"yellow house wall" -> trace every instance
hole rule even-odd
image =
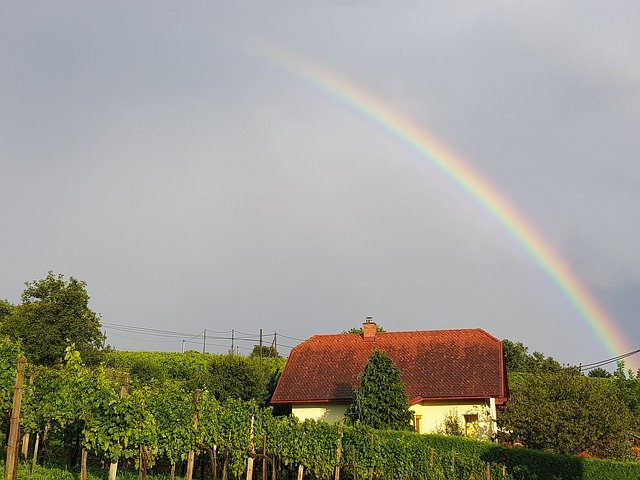
[[[465,414],[478,415],[478,427],[480,439],[485,439],[491,437],[495,431],[495,409],[488,399],[485,403],[481,401],[439,402],[424,402],[410,406],[416,416],[420,416],[420,433],[431,433],[440,430],[444,430],[444,421],[448,414],[455,412],[462,430],[465,431]],[[322,403],[314,404],[293,405],[292,412],[301,422],[307,419],[321,420],[329,423],[333,423],[344,420],[344,415],[349,405],[343,404],[333,404]]]
[[[423,402],[419,404],[412,405],[410,408],[416,416],[420,416],[420,429],[419,433],[432,433],[440,430],[444,431],[444,423],[445,419],[449,414],[454,413],[457,417],[463,432],[465,428],[465,414],[472,415],[478,415],[478,425],[479,435],[481,439],[489,438],[493,435],[495,428],[495,413],[492,412],[491,403],[488,399],[486,402],[479,401],[469,402],[462,401],[458,402]]]
[[[333,404],[324,403],[320,404],[314,404],[294,405],[292,408],[292,414],[296,416],[301,421],[308,419],[317,420],[321,420],[329,423],[333,423],[344,420],[344,415],[347,409],[348,405],[344,404]]]

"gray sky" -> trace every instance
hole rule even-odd
[[[632,348],[640,348],[637,313],[640,309],[640,163],[636,157],[640,148],[640,4],[636,2],[383,2],[31,2],[8,1],[0,19],[0,207],[4,229],[0,239],[0,296],[17,303],[25,281],[44,278],[48,270],[87,281],[93,307],[107,324],[192,333],[208,330],[210,351],[227,351],[231,329],[253,335],[279,332],[279,345],[293,345],[312,334],[342,332],[371,315],[388,330],[483,328],[498,337],[514,339],[567,363],[588,363],[612,356],[600,339],[520,244],[473,200],[412,149],[334,97],[263,56],[255,45],[265,42],[334,71],[378,98],[450,147],[505,195],[555,248],[614,319]],[[164,337],[107,327],[110,342],[115,348],[181,350],[183,335]],[[253,343],[240,340],[240,353],[248,353]],[[198,337],[187,348],[202,348]]]

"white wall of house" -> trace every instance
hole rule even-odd
[[[444,431],[444,423],[447,416],[455,416],[461,429],[468,436],[481,439],[489,439],[495,432],[495,410],[494,403],[488,399],[484,401],[428,401],[413,405],[409,408],[414,412],[417,430],[421,433],[434,433],[438,431]]]
[[[296,416],[301,421],[308,419],[324,421],[328,423],[333,423],[344,420],[344,416],[348,406],[347,404],[340,404],[320,403],[318,404],[301,404],[292,406],[292,414]]]
[[[444,423],[447,416],[453,414],[458,420],[461,430],[469,436],[481,439],[489,439],[495,432],[495,422],[496,418],[495,403],[488,399],[484,401],[461,401],[423,402],[409,407],[414,413],[416,421],[416,428],[419,433],[433,433],[437,431],[444,431]],[[292,406],[292,412],[301,422],[307,419],[318,420],[333,423],[344,420],[344,415],[347,409],[348,404],[339,404],[319,403],[317,404],[301,404]]]

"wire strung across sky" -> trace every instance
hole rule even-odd
[[[240,345],[236,342],[248,342],[259,346],[261,339],[264,346],[292,349],[294,345],[284,344],[277,340],[281,338],[298,341],[304,341],[302,339],[282,334],[277,332],[271,333],[254,334],[235,330],[218,331],[206,329],[197,333],[175,331],[104,322],[101,324],[105,330],[105,334],[110,337],[116,337],[136,342],[163,344],[180,344],[183,352],[186,345],[197,345],[205,351],[212,347],[224,348],[230,351],[252,351],[254,346]],[[223,344],[215,340],[229,342]]]
[[[599,361],[586,364],[580,364],[579,367],[581,371],[587,371],[602,367],[619,361],[625,358],[629,357],[638,353],[640,353],[640,349],[636,350],[607,359]]]

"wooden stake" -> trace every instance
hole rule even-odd
[[[118,467],[118,460],[110,462],[109,475],[108,480],[116,480],[117,473]],[[128,393],[129,376],[128,374],[124,377],[120,392],[120,399],[125,398]]]
[[[147,453],[145,448],[142,444],[139,447],[139,480],[147,480]]]
[[[262,480],[267,480],[267,439],[266,435],[264,436],[263,437],[263,445],[262,452],[263,456],[262,461]]]
[[[88,453],[85,447],[82,447],[81,455],[81,459],[80,480],[87,480],[87,459]]]
[[[175,462],[173,462],[171,463],[170,474],[170,480],[175,480],[175,471],[176,467],[175,466]]]
[[[195,452],[196,451],[192,450],[188,452],[187,463],[186,480],[192,480],[193,476],[193,472],[195,460]]]
[[[213,446],[212,456],[213,454],[212,463],[212,480],[216,480],[217,478],[217,445]]]
[[[338,427],[338,434],[336,454],[336,463],[334,476],[334,480],[340,480],[340,470],[342,451],[342,427]]]
[[[109,471],[108,480],[116,480],[118,466],[118,462],[117,461],[115,462],[111,462],[110,464]]]
[[[22,453],[23,461],[27,461],[30,442],[30,435],[28,432],[23,435],[22,442]],[[30,391],[32,391],[35,377],[35,368],[32,364],[31,368],[31,372],[29,377],[29,381]]]
[[[222,480],[228,480],[228,471],[227,473],[228,467],[228,462],[229,454],[227,449],[224,454],[224,458],[222,476]]]
[[[353,464],[353,480],[357,480],[356,460],[355,449],[355,447],[352,448]]]
[[[252,480],[253,476],[253,468],[255,451],[254,438],[254,433],[255,415],[252,415],[251,420],[250,434],[249,441],[249,455],[247,461],[247,465],[246,480]]]
[[[297,479],[298,480],[303,480],[304,468],[303,464],[299,464],[298,468]]]
[[[25,433],[22,438],[21,444],[22,446],[22,452],[21,450],[23,461],[26,461],[28,457],[29,446],[30,442],[30,437],[29,433]]]
[[[17,464],[18,457],[19,429],[20,414],[23,390],[24,371],[26,363],[26,359],[24,356],[19,359],[17,369],[14,390],[13,403],[7,447],[5,478],[7,480],[15,480],[16,476]]]
[[[197,406],[201,392],[198,388],[194,393],[193,404],[194,405],[193,410],[192,422],[194,430],[197,430],[198,426],[198,417]],[[192,480],[193,476],[193,472],[195,460],[195,451],[191,450],[188,454],[187,463],[186,480]]]
[[[491,480],[491,468],[489,463],[487,463],[485,469],[485,480]]]
[[[271,462],[272,466],[272,473],[271,480],[276,480],[276,459],[275,454],[272,458]]]
[[[36,468],[35,467],[37,463],[38,455],[40,440],[40,434],[39,431],[36,435],[36,439],[35,439],[33,455],[32,460],[32,468]]]

